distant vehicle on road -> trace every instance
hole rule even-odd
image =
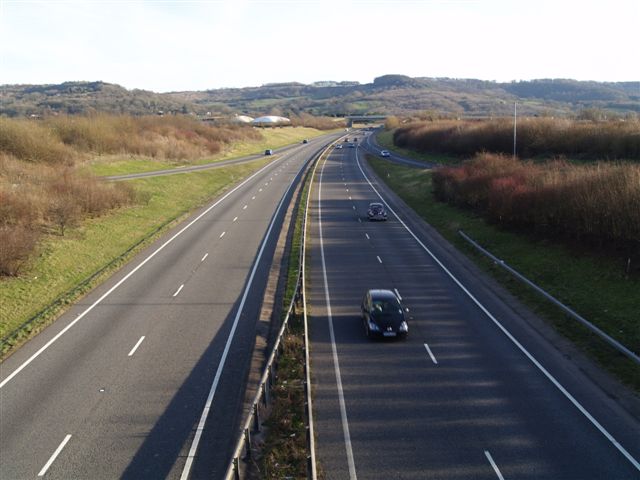
[[[391,290],[377,289],[371,289],[366,292],[363,298],[361,306],[361,314],[365,329],[366,335],[370,338],[377,337],[388,338],[401,337],[405,338],[408,334],[408,325],[405,319],[405,311],[396,295]]]
[[[356,145],[353,143],[349,143],[348,146],[350,148],[355,148]]]
[[[273,150],[271,149],[267,149],[266,151],[265,149],[264,155],[273,155]]]
[[[302,143],[305,144],[309,143],[308,142],[308,139],[303,139]]]
[[[335,148],[337,149],[341,149],[343,148],[342,144],[336,144]]]
[[[383,157],[390,157],[390,152],[386,150],[383,150],[380,152],[380,156]]]
[[[383,204],[375,202],[376,203],[370,203],[368,208],[367,215],[369,220],[372,221],[378,220],[383,221],[387,221],[387,213],[385,209]]]

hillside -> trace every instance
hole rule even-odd
[[[375,113],[400,115],[428,111],[457,116],[474,117],[511,115],[514,100],[519,103],[519,111],[524,115],[574,115],[586,109],[596,109],[620,115],[640,113],[640,82],[627,82],[609,83],[560,79],[547,79],[506,83],[469,79],[433,78],[413,78],[401,75],[385,75],[368,84],[326,81],[307,84],[293,82],[234,89],[221,89],[187,92],[156,93],[142,90],[128,90],[120,86],[101,82],[68,82],[58,85],[0,85],[0,115],[13,116],[38,115],[54,113],[88,113],[96,111],[111,113],[150,114],[165,112],[193,113],[201,116],[245,113],[250,115],[311,113],[315,115],[341,116],[346,114]]]

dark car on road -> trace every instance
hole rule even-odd
[[[273,155],[273,150],[271,149],[267,149],[266,151],[265,149],[264,155]]]
[[[302,143],[305,144],[309,143],[308,142],[308,139],[303,139]]]
[[[371,289],[366,292],[363,298],[361,306],[361,314],[367,337],[372,338],[376,337],[387,338],[393,338],[398,337],[405,338],[408,334],[408,327],[404,314],[405,312],[398,298],[393,291],[381,289]]]
[[[370,221],[387,221],[387,213],[385,208],[383,204],[375,202],[376,203],[370,203],[367,212],[367,216]]]

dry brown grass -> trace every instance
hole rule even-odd
[[[484,153],[458,167],[447,167],[436,170],[433,175],[434,194],[441,200],[471,208],[482,213],[493,222],[539,233],[563,237],[577,243],[613,249],[622,249],[632,255],[640,255],[640,165],[601,162],[596,164],[575,165],[562,161],[554,161],[543,164],[516,160],[511,157]]]
[[[517,154],[522,157],[549,156],[557,156],[561,155],[573,158],[604,159],[640,159],[640,121],[636,119],[608,121],[581,121],[566,119],[540,118],[521,118],[517,124]],[[503,118],[480,121],[465,121],[447,120],[416,122],[397,129],[394,134],[394,143],[401,147],[411,148],[422,152],[445,153],[463,156],[471,156],[482,151],[507,154],[513,153],[513,119]]]

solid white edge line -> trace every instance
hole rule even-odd
[[[226,231],[223,231],[219,237],[220,238],[224,237],[224,236],[226,233]]]
[[[187,456],[180,480],[187,480],[194,460],[209,412],[211,409],[213,400],[226,360],[242,312],[258,267],[267,244],[277,217],[287,196],[293,185],[292,181],[284,193],[272,218],[268,229],[265,235],[252,269],[244,291],[228,337],[213,381],[198,424],[196,430],[189,452]],[[297,178],[299,174],[308,162],[304,162],[302,166],[294,178]]]
[[[438,363],[435,357],[427,343],[424,343],[424,345],[426,349],[434,364],[438,364]]]
[[[184,287],[184,284],[181,284],[177,290],[173,295],[173,297],[176,297]]]
[[[57,448],[44,466],[38,474],[39,478],[40,477],[44,476],[47,471],[61,452],[68,442],[72,436],[71,434],[67,434],[65,438]]]
[[[325,295],[325,299],[327,308],[327,312],[335,374],[338,393],[341,416],[350,480],[355,480],[357,479],[348,423],[346,408],[340,370],[336,343],[335,338],[328,283],[324,250],[324,245],[322,227],[322,202],[321,198],[323,173],[326,159],[321,169],[318,188],[318,213],[319,235]]]
[[[122,284],[167,246],[199,220],[236,191],[265,170],[269,168],[273,167],[274,163],[269,163],[232,189],[205,210],[160,246],[130,272],[113,286],[89,307],[85,310],[74,320],[70,323],[23,363],[0,383],[0,390],[20,372],[54,343],[81,319],[98,305]]]
[[[145,336],[141,336],[137,343],[135,345],[128,354],[129,357],[133,355],[141,344],[145,338]]]
[[[396,289],[398,288],[394,288],[394,293],[395,291],[396,295],[401,302],[402,300],[402,298],[398,290]]]
[[[368,234],[366,232],[365,235],[368,240],[370,240],[370,238]]]
[[[234,216],[233,222],[236,222],[238,219],[237,215],[235,218]]]
[[[489,452],[485,450],[484,453],[491,465],[499,479],[500,480],[504,480],[504,478]]]
[[[381,260],[380,256],[376,256],[376,257],[380,264],[382,264],[382,260]]]
[[[467,289],[444,265],[413,232],[388,204],[371,182],[365,173],[360,164],[358,157],[356,157],[357,164],[363,176],[376,194],[409,233],[416,241],[457,285],[514,344],[572,404],[612,443],[619,452],[623,454],[632,465],[640,472],[640,464],[607,430],[574,398],[526,349]]]
[[[202,257],[201,262],[202,262],[207,258],[209,254],[207,253]]]

